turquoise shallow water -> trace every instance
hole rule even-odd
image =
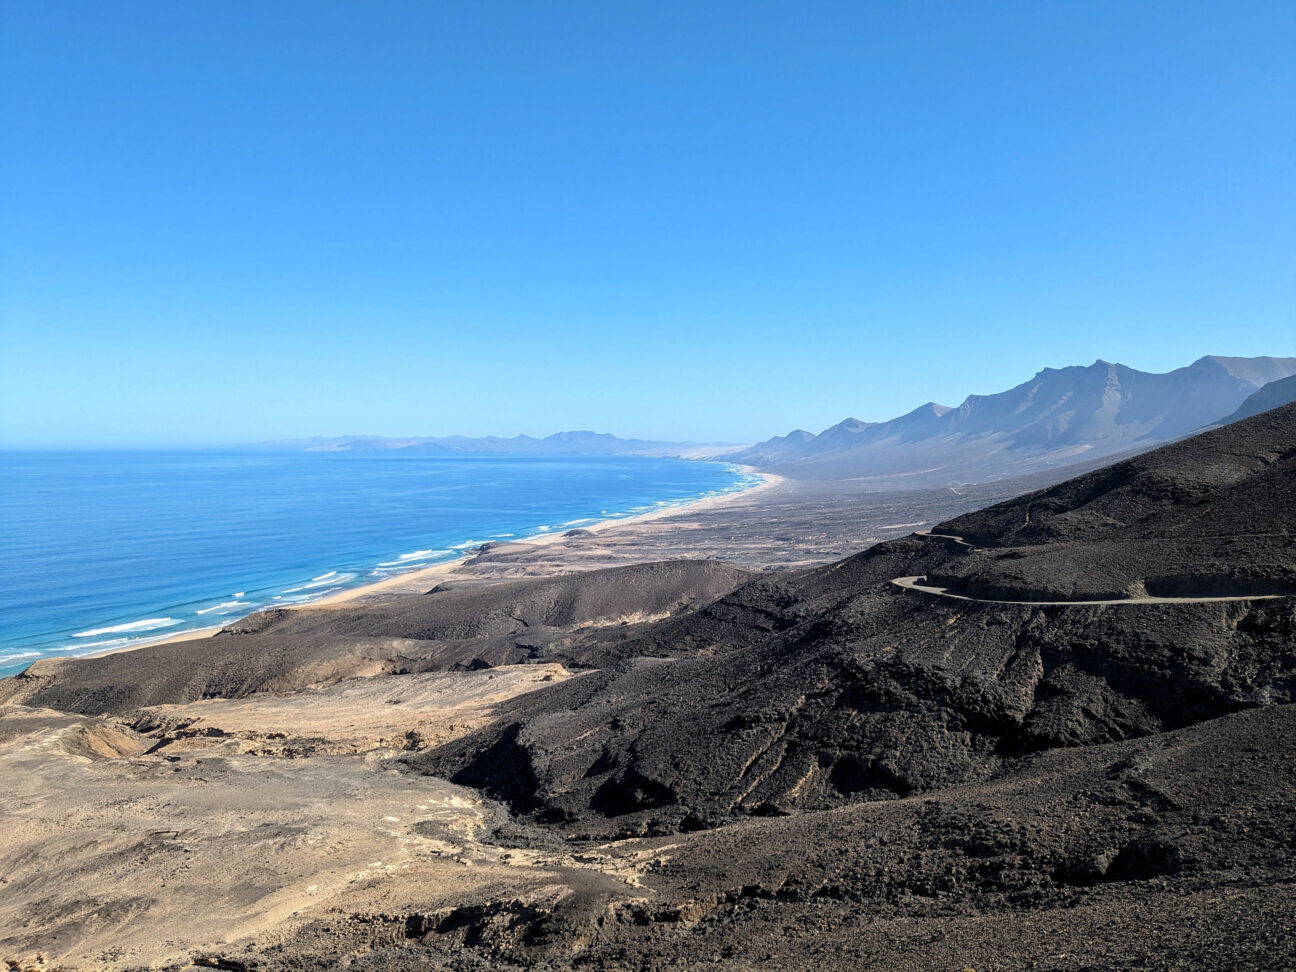
[[[0,675],[14,674],[38,658],[88,654],[222,624],[266,606],[299,603],[458,556],[465,548],[490,540],[528,537],[750,487],[758,480],[727,464],[651,458],[433,458],[360,453],[112,452],[0,452]]]

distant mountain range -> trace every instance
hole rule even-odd
[[[1268,383],[1248,397],[1236,411],[1224,419],[1220,424],[1229,424],[1296,401],[1296,375]]]
[[[856,480],[891,489],[987,481],[1139,452],[1211,426],[1236,421],[1296,399],[1296,358],[1208,356],[1168,373],[1149,373],[1099,359],[1091,365],[1044,369],[1028,381],[999,394],[969,396],[956,408],[931,402],[888,422],[865,422],[850,417],[816,435],[801,429],[748,447],[622,438],[592,431],[566,431],[544,437],[448,436],[389,437],[362,435],[285,440],[259,444],[256,448],[332,452],[370,452],[449,457],[473,455],[548,456],[663,456],[722,459],[801,479]]]
[[[524,435],[509,437],[466,437],[462,436],[393,438],[365,435],[284,440],[258,444],[258,448],[329,452],[395,452],[403,454],[447,457],[480,454],[520,456],[601,455],[681,456],[690,457],[698,453],[713,453],[723,446],[700,446],[690,443],[624,439],[608,434],[589,431],[567,431],[540,438]]]
[[[1168,373],[1149,373],[1101,360],[1089,366],[1044,369],[1028,381],[999,394],[970,396],[956,408],[931,402],[888,422],[865,422],[850,418],[816,435],[800,429],[722,457],[799,478],[871,480],[888,487],[988,480],[1146,449],[1212,425],[1243,417],[1239,409],[1254,396],[1260,412],[1272,406],[1258,391],[1270,383],[1296,376],[1296,358],[1242,358],[1209,356]]]

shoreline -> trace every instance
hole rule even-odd
[[[277,609],[292,610],[344,607],[362,597],[398,589],[406,585],[417,587],[450,574],[476,555],[476,547],[451,559],[422,568],[417,568],[303,603],[263,607],[246,615],[227,619],[222,624],[194,629],[155,639],[143,639],[138,642],[81,655],[32,659],[32,664],[104,657],[145,648],[208,639],[231,624],[263,611]],[[619,526],[633,526],[678,514],[693,513],[718,507],[737,499],[775,488],[786,481],[786,477],[758,471],[753,467],[741,464],[731,464],[745,475],[758,477],[760,481],[748,487],[697,498],[627,516],[612,516],[571,528],[597,533]],[[537,547],[552,545],[565,538],[569,530],[547,532],[507,541]]]
[[[785,481],[785,477],[759,472],[749,466],[738,466],[745,474],[761,477],[761,481],[744,489],[694,499],[628,516],[611,517],[570,528],[596,534],[620,525],[636,525],[683,513],[693,513],[723,505],[729,501],[771,488]],[[451,573],[476,555],[476,548],[452,559],[325,596],[317,600],[289,606],[289,610],[339,606],[371,594],[398,588],[406,584],[416,586]],[[524,544],[534,547],[548,546],[563,540],[570,530],[541,533],[499,543]]]

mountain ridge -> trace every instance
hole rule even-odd
[[[1269,382],[1248,397],[1236,411],[1222,419],[1219,424],[1229,424],[1296,401],[1296,375]]]
[[[867,422],[850,417],[814,435],[798,430],[722,457],[798,478],[821,479],[861,478],[889,482],[979,481],[1149,448],[1217,423],[1266,383],[1296,375],[1296,358],[1204,356],[1191,364],[1165,373],[1143,372],[1102,358],[1087,366],[1040,369],[1032,378],[1000,393],[967,396],[958,407],[929,402],[886,422]]]

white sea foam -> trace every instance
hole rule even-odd
[[[154,618],[89,630],[72,635],[77,638],[93,637],[99,635],[152,630],[168,627],[178,624],[178,620],[167,617],[165,618]]]
[[[41,653],[37,651],[28,651],[5,655],[0,655],[0,664],[3,664],[27,658],[39,657]]]
[[[244,596],[246,592],[234,592],[233,596],[236,598],[240,598]]]
[[[340,587],[334,587],[320,591],[315,591],[311,593],[292,597],[283,595],[277,596],[273,599],[286,603],[303,603],[315,600],[336,592],[343,589]]]
[[[51,649],[61,651],[84,650],[89,648],[100,647],[104,647],[129,643],[132,639],[123,637],[90,642],[85,642],[63,646]]]
[[[245,606],[249,606],[251,602],[246,602],[238,600],[226,602],[210,607],[198,610],[194,613],[201,615],[235,607]]]
[[[445,555],[451,551],[444,549],[425,549],[399,555],[397,560],[379,563],[377,566],[381,568],[408,568],[415,565],[419,561]]]
[[[308,583],[294,588],[282,590],[280,594],[290,594],[327,586],[340,582],[354,579],[355,573],[338,574],[334,571],[315,579]]]

